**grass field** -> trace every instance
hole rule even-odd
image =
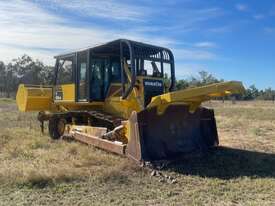
[[[46,135],[40,133],[39,125],[36,120],[36,114],[30,113],[25,114],[18,112],[14,101],[7,99],[0,99],[0,205],[149,205],[275,205],[275,105],[270,102],[243,102],[233,105],[229,102],[223,103],[215,102],[207,103],[207,106],[215,108],[221,147],[202,157],[184,158],[170,165],[161,172],[165,175],[174,177],[178,182],[171,184],[155,176],[151,177],[149,169],[140,168],[126,159],[76,142],[58,141],[53,141]]]

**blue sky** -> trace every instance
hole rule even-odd
[[[178,79],[196,75],[198,71],[205,70],[220,78],[227,80],[241,80],[247,86],[254,84],[261,89],[269,87],[275,88],[275,20],[275,1],[269,0],[260,1],[256,0],[245,1],[237,0],[169,0],[137,0],[133,1],[127,0],[74,0],[70,1],[60,0],[34,0],[30,1],[18,0],[0,0],[0,59],[6,62],[25,53],[39,59],[48,64],[53,64],[53,56],[57,54],[72,50],[110,41],[117,38],[126,38],[164,46],[172,49],[175,55],[177,76]]]

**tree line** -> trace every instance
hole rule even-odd
[[[222,79],[218,79],[212,75],[205,71],[202,71],[198,73],[198,77],[192,77],[188,79],[186,79],[178,80],[176,85],[177,89],[182,89],[190,87],[202,86],[207,85],[214,83],[224,82],[224,80]],[[270,87],[265,89],[259,90],[261,89],[257,89],[255,85],[252,85],[245,89],[245,93],[240,95],[235,95],[236,100],[270,100],[274,101],[275,99],[275,90],[274,90]]]
[[[53,84],[54,78],[54,67],[43,64],[43,62],[34,59],[27,55],[22,56],[13,60],[7,64],[4,64],[4,62],[0,61],[0,97],[15,97],[16,92],[19,84],[23,83],[27,84],[40,85],[49,85]],[[176,83],[176,89],[183,89],[191,87],[202,86],[210,84],[215,83],[223,82],[225,80],[217,78],[205,71],[200,71],[196,77],[194,76],[190,78],[177,80]],[[275,100],[275,90],[269,88],[262,90],[257,89],[255,85],[251,85],[251,86],[247,88],[244,94],[235,96],[239,100]],[[168,81],[168,78],[166,74],[166,81]]]
[[[44,65],[41,61],[37,60],[32,60],[34,59],[27,55],[22,56],[13,60],[7,64],[4,64],[4,62],[0,61],[0,96],[9,98],[11,97],[15,97],[16,92],[19,84],[23,83],[26,84],[41,85],[41,84],[45,85],[49,85],[53,83],[54,75],[54,67],[46,65]]]

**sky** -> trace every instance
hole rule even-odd
[[[25,54],[42,61],[46,64],[54,65],[53,56],[78,49],[99,44],[121,38],[125,38],[170,48],[174,52],[177,79],[187,78],[192,75],[196,76],[198,72],[204,70],[219,78],[227,80],[238,80],[243,82],[246,87],[254,84],[261,89],[269,87],[275,88],[275,1],[271,0],[206,0],[137,0],[133,1],[127,0],[73,0],[69,1],[61,0],[0,0],[0,59],[6,63],[13,59]]]

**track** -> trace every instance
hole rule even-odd
[[[125,121],[125,119],[118,117],[116,117],[106,113],[97,111],[89,111],[88,113],[91,119],[96,120],[96,121],[104,124],[107,128],[111,130],[120,125],[122,121]],[[93,124],[93,123],[94,122],[90,123]]]

